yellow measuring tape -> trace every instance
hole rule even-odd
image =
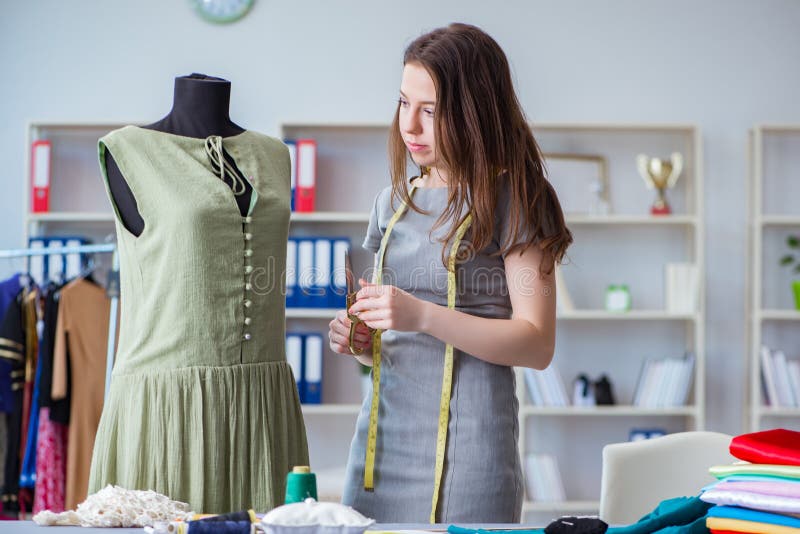
[[[445,350],[445,355],[437,434],[434,487],[430,518],[430,523],[435,523],[446,449],[454,365],[454,347],[447,343]],[[376,330],[373,336],[373,391],[371,402],[366,452],[364,480],[364,488],[368,491],[374,491],[374,467],[376,447],[380,380],[381,342],[381,330]],[[447,304],[449,309],[454,309],[457,289],[456,284],[455,267],[459,246],[472,220],[472,215],[468,215],[457,230],[448,261],[448,279]],[[375,283],[381,286],[384,258],[388,240],[395,224],[407,210],[407,203],[404,202],[392,216],[382,240],[378,260]],[[408,196],[413,196],[416,186],[412,186]]]

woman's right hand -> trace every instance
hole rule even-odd
[[[342,354],[352,355],[349,345],[349,337],[351,321],[348,317],[346,310],[339,310],[334,318],[329,324],[329,337],[330,347],[334,352]],[[364,350],[364,354],[369,354],[368,350],[372,344],[372,336],[368,327],[363,323],[357,323],[354,339],[355,348]]]

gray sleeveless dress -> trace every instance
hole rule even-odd
[[[349,455],[343,502],[381,523],[428,522],[432,503],[438,416],[444,360],[445,343],[427,334],[386,330],[382,335],[382,360],[374,492],[364,492],[363,479],[371,390],[362,405]],[[518,405],[513,368],[491,364],[456,349],[446,456],[437,519],[444,523],[512,523],[520,520],[523,491],[518,446]],[[387,245],[384,263],[384,283],[394,285],[422,299],[447,306],[447,272],[442,261],[442,244],[436,240],[446,235],[445,227],[429,232],[447,204],[447,188],[418,188],[412,199],[427,215],[408,209],[394,227]],[[487,318],[509,318],[512,311],[507,289],[503,258],[488,256],[498,250],[507,230],[501,216],[506,210],[498,209],[498,226],[490,248],[458,267],[456,310]],[[377,252],[388,223],[399,203],[391,204],[391,188],[386,188],[377,196],[364,245],[367,250]]]

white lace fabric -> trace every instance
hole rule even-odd
[[[96,493],[91,495],[73,511],[71,510],[60,513],[56,513],[46,510],[35,515],[32,520],[41,526],[125,527],[143,527],[152,526],[157,522],[161,522],[187,519],[193,515],[187,503],[171,500],[165,496],[150,490],[130,490],[116,486],[109,485]]]

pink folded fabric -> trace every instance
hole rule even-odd
[[[784,429],[774,429],[740,435],[733,438],[729,448],[731,454],[737,458],[753,463],[789,465],[800,465],[800,432]]]

